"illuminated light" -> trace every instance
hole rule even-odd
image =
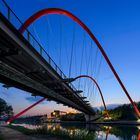
[[[137,127],[140,131],[140,126],[138,126]]]
[[[53,131],[57,130],[55,129],[57,128],[53,127]]]
[[[97,136],[99,140],[101,138],[103,137],[100,135]]]
[[[105,129],[108,129],[108,126],[104,126]]]
[[[109,117],[105,117],[104,120],[111,120],[113,118]]]
[[[140,123],[140,119],[138,119],[137,122]],[[140,126],[138,126],[137,127],[140,131]]]
[[[8,125],[11,123],[8,121],[5,123]]]
[[[56,115],[55,111],[54,113],[53,111],[53,115]]]
[[[138,119],[137,122],[140,122],[140,119]]]
[[[111,129],[113,127],[109,126],[103,126],[103,128],[107,129]]]
[[[77,110],[75,110],[72,112],[76,114],[77,112]]]

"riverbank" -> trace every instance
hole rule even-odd
[[[0,135],[0,140],[46,140],[47,137],[47,140],[60,140],[60,139],[53,137],[49,137],[49,136],[44,138],[42,137],[36,136],[32,136],[29,134],[31,134],[25,127],[24,132],[21,132],[21,130],[15,130],[14,128],[10,128],[6,126],[0,126],[0,133],[1,137]],[[26,134],[23,133],[29,133],[27,134],[29,135]],[[26,129],[26,132],[25,131]]]
[[[111,121],[107,122],[91,122],[88,124],[93,124],[106,125],[129,125],[136,126],[140,126],[140,122],[132,121]]]
[[[49,129],[45,126],[39,127],[35,129],[29,129],[22,126],[9,125],[1,127],[1,131],[3,135],[6,140],[18,140],[17,136],[24,138],[19,140],[24,140],[26,138],[27,140],[29,139],[34,140],[38,139],[39,140],[45,140],[43,139],[52,140],[84,140],[90,140],[94,138],[95,137],[94,132],[88,133],[88,130],[80,129],[82,130],[77,130],[72,128],[67,130],[68,129],[61,129],[58,127],[57,126],[51,129]],[[8,132],[8,136],[7,134]]]
[[[1,140],[19,140],[17,139],[24,140],[37,140],[35,139],[42,140],[87,140],[96,140],[100,137],[103,139],[107,138],[113,140],[113,139],[118,140],[120,140],[124,138],[125,137],[126,139],[139,138],[140,134],[139,126],[129,125],[104,125],[98,125],[92,124],[88,125],[76,125],[78,124],[72,125],[64,124],[48,123],[50,124],[38,125],[30,125],[26,124],[22,125],[15,124],[11,125],[0,126],[0,132],[1,130],[0,136],[2,136],[3,135],[5,139],[0,139]],[[6,132],[5,130],[6,128]]]
[[[66,124],[97,124],[101,125],[99,124],[108,125],[131,125],[140,126],[140,120],[139,122],[135,121],[131,121],[127,120],[129,121],[100,121],[102,122],[97,121],[91,122],[87,122],[73,121],[68,121],[54,122],[52,123],[56,123],[57,125],[57,123]]]

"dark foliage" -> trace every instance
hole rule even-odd
[[[13,116],[13,110],[12,106],[8,105],[4,100],[0,98],[0,118],[1,116],[5,116],[9,117]]]
[[[130,104],[125,104],[109,111],[109,113],[112,119],[115,120],[137,120],[137,115],[135,113],[133,106]],[[135,104],[137,105],[140,110],[140,103]]]
[[[60,120],[63,121],[85,121],[84,113],[83,115],[82,113],[76,114],[71,113],[61,116]]]

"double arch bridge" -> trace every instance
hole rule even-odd
[[[101,45],[93,34],[90,30],[79,18],[75,16],[71,13],[65,10],[61,9],[54,8],[44,9],[34,14],[22,24],[22,23],[19,19],[6,3],[3,1],[4,4],[7,9],[7,13],[6,15],[0,12],[0,82],[4,83],[7,85],[16,87],[23,90],[28,91],[36,95],[39,95],[45,98],[59,102],[63,104],[74,108],[91,116],[95,116],[95,112],[91,105],[85,99],[85,97],[82,97],[79,93],[82,91],[78,91],[69,81],[65,75],[60,69],[37,41],[27,28],[34,22],[41,17],[45,15],[54,14],[60,14],[66,16],[70,18],[80,25],[87,33],[95,43],[101,52],[111,70],[130,101],[134,108],[134,109],[139,118],[140,114],[136,106],[118,75],[105,52]],[[18,20],[21,25],[19,29],[11,23],[10,16],[12,14]],[[97,82],[92,78],[88,76],[83,75],[84,77],[92,79],[97,86],[100,92],[105,109],[106,111],[106,107],[102,92]],[[38,47],[38,49],[30,42],[31,38],[35,41]],[[26,36],[24,35],[26,32]],[[82,76],[78,76],[81,78]]]

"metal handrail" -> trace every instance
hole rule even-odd
[[[52,59],[46,51],[40,44],[36,39],[27,28],[25,31],[26,33],[27,31],[27,37],[23,35],[23,36],[27,41],[28,39],[29,44],[30,42],[31,44],[42,57],[49,63],[52,67],[59,75],[60,76],[63,78],[67,78],[67,77],[58,66]],[[12,22],[10,16],[12,12],[12,16],[13,14],[14,16],[21,25],[23,25],[23,23],[13,11],[4,0],[2,0],[3,4],[6,6],[8,14],[7,12],[7,16],[5,16],[14,27],[16,28],[16,27]],[[39,47],[39,51],[40,50],[39,52],[31,42],[31,40],[32,38],[34,42],[35,41]],[[70,83],[69,85],[75,92],[76,90],[76,89],[73,84]],[[48,59],[47,61],[45,58],[46,57],[43,57],[43,52],[47,55]],[[3,12],[1,11],[0,11],[1,13]],[[53,66],[54,64],[54,68]]]

